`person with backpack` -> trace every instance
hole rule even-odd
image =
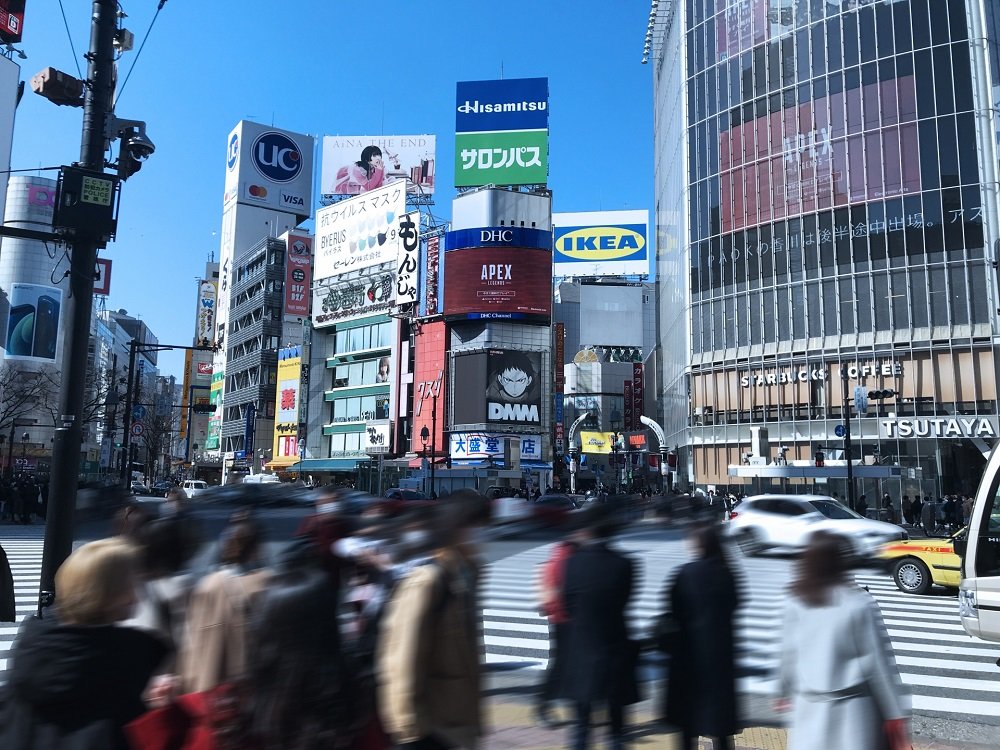
[[[472,490],[461,490],[438,501],[433,527],[437,536],[429,563],[413,567],[396,588],[383,616],[376,652],[377,676],[377,702],[383,726],[397,745],[414,750],[436,750],[442,748],[475,748],[482,732],[481,693],[483,638],[477,593],[481,567],[476,555],[479,529],[490,521],[490,502]]]

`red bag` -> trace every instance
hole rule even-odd
[[[912,750],[912,746],[907,728],[905,719],[892,719],[887,720],[883,724],[883,730],[886,737],[888,750]]]
[[[150,710],[124,727],[132,750],[229,750],[233,748],[252,750],[252,746],[247,740],[242,708],[242,699],[235,685],[225,684],[208,691],[183,695],[167,707]]]

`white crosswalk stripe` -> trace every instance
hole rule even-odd
[[[17,623],[0,623],[0,683],[5,681],[3,674],[6,670],[10,650],[22,620],[37,611],[37,598],[39,586],[43,544],[44,526],[39,525],[27,526],[0,525],[0,543],[6,554],[13,573]]]
[[[1000,724],[1000,669],[996,666],[1000,647],[968,636],[959,622],[955,597],[948,594],[917,596],[899,592],[888,575],[866,570],[855,577],[860,585],[867,587],[880,606],[892,642],[903,681],[912,692],[913,708],[918,715],[958,718],[977,717],[977,721]],[[547,661],[547,623],[537,612],[536,567],[546,560],[551,545],[544,545],[496,562],[487,569],[482,594],[488,663],[510,668],[543,669]],[[781,613],[793,567],[788,559],[763,557],[740,560],[739,576],[745,601],[737,617],[738,669],[741,691],[758,695],[773,695],[777,689],[776,674],[781,634]],[[672,571],[688,559],[681,542],[650,539],[648,535],[619,541],[615,546],[631,555],[638,565],[641,579],[630,611],[634,635],[645,635],[661,610],[664,587]]]

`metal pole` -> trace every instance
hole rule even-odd
[[[847,472],[847,483],[848,505],[851,510],[855,510],[855,489],[853,476],[852,453],[851,420],[850,409],[847,391],[848,386],[847,371],[845,368],[842,372],[842,382],[843,398],[842,413],[845,431],[844,440],[844,444]]]
[[[431,490],[430,495],[431,499],[436,498],[435,479],[436,438],[436,409],[437,395],[435,394],[432,399],[432,421],[431,444],[431,451],[432,455],[431,459],[430,472]]]
[[[129,358],[124,413],[123,418],[122,463],[120,471],[120,480],[122,488],[126,490],[131,486],[129,481],[131,466],[131,426],[133,403],[137,347],[138,341],[133,338],[129,344]]]
[[[73,242],[70,269],[69,293],[66,303],[67,326],[59,400],[59,417],[54,435],[49,505],[41,568],[38,615],[55,601],[55,572],[72,550],[74,518],[83,427],[82,418],[93,302],[94,272],[98,248],[104,245],[97,237],[78,236]],[[88,76],[85,96],[80,167],[102,173],[105,167],[106,123],[111,112],[115,81],[114,68],[114,40],[116,28],[117,0],[93,0],[92,21],[88,60]]]

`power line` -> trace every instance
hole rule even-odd
[[[59,0],[59,6],[61,11],[65,29],[68,37],[71,50],[79,79],[83,79],[82,73],[70,30],[63,4],[63,0]]]
[[[137,63],[157,19],[167,0],[161,0],[158,4],[157,9],[144,36],[130,68],[127,73],[124,80],[119,88],[112,107],[113,110],[121,96],[128,81]]]

